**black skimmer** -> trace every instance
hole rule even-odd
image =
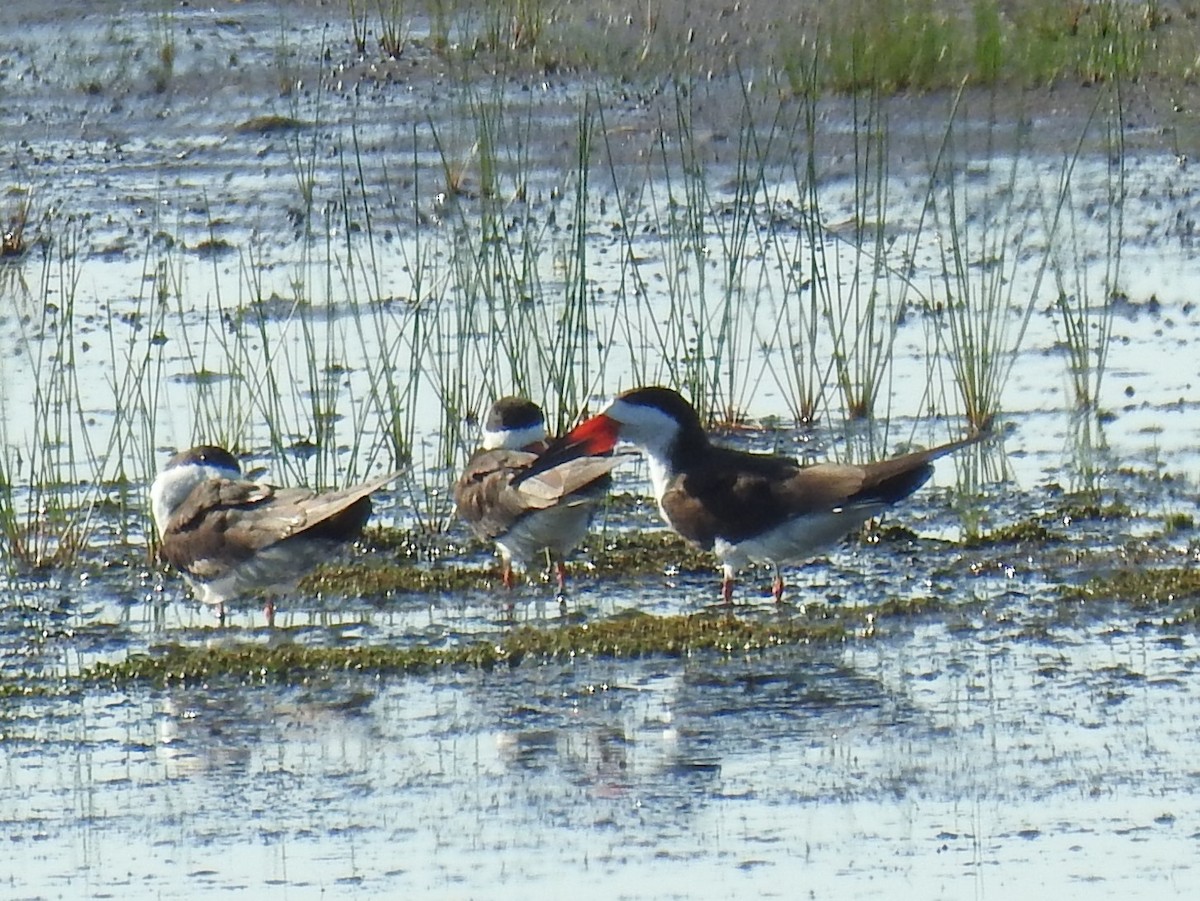
[[[534,402],[518,397],[504,397],[492,404],[483,429],[481,447],[472,455],[453,491],[458,513],[479,538],[496,544],[502,559],[502,581],[507,589],[513,586],[512,560],[528,566],[544,551],[555,568],[560,597],[566,589],[565,555],[584,539],[598,500],[610,488],[610,471],[620,460],[611,454],[611,447],[603,455],[587,456],[575,455],[560,466],[545,469],[537,478],[523,480],[519,489],[513,479],[537,461],[547,445],[543,411]]]
[[[344,490],[322,493],[302,488],[279,488],[244,478],[239,463],[231,453],[217,446],[198,446],[174,455],[153,482],[150,493],[152,514],[159,533],[164,558],[181,571],[202,602],[217,606],[220,623],[225,623],[224,602],[245,593],[267,594],[265,612],[269,626],[274,624],[274,602],[271,596],[291,589],[305,572],[360,534],[372,511],[370,495],[399,476],[396,472]]]
[[[740,451],[711,443],[693,406],[674,390],[662,387],[642,387],[620,394],[603,412],[585,421],[550,446],[517,480],[532,478],[542,469],[557,466],[579,455],[609,453],[620,439],[638,446],[647,457],[653,489],[664,521],[679,535],[720,558],[723,569],[722,597],[730,603],[736,570],[752,561],[772,564],[775,571],[772,592],[777,601],[782,598],[781,564],[800,562],[916,491],[932,476],[933,460],[981,440],[983,433],[922,451],[861,465],[829,463],[803,466],[789,457]]]

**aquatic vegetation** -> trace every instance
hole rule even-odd
[[[540,0],[489,0],[483,4],[461,0],[431,0],[418,4],[377,1],[373,20],[367,2],[347,0],[348,40],[359,54],[396,57],[424,24],[430,48],[453,64],[530,71],[574,71],[626,78],[658,78],[706,71],[710,77],[730,76],[748,67],[750,56],[763,71],[785,73],[800,82],[799,69],[814,68],[820,89],[849,93],[877,90],[886,92],[952,89],[965,81],[978,85],[1039,85],[1065,79],[1091,83],[1156,75],[1186,78],[1192,61],[1187,47],[1194,46],[1193,16],[1169,15],[1153,3],[1139,5],[1109,0],[1094,3],[982,0],[968,4],[950,4],[933,0],[856,0],[831,10],[819,4],[773,12],[738,5],[721,11],[722,28],[697,28],[697,18],[650,6],[635,14],[620,6],[548,6]],[[367,41],[374,23],[377,48]]]
[[[1068,600],[1089,601],[1102,601],[1123,604],[1139,610],[1154,610],[1200,598],[1200,572],[1193,568],[1136,567],[1116,569],[1096,575],[1080,586],[1067,585],[1058,587],[1060,595]],[[1197,619],[1198,604],[1177,615],[1175,621],[1191,621]]]
[[[1166,533],[1171,534],[1194,531],[1196,527],[1194,518],[1191,514],[1180,512],[1174,512],[1166,515],[1164,518],[1163,528]]]
[[[1053,508],[1028,518],[1003,524],[988,531],[967,534],[962,541],[962,547],[975,548],[1009,544],[1030,545],[1041,548],[1051,547],[1067,540],[1073,524],[1085,522],[1106,523],[1126,521],[1134,518],[1134,511],[1125,503],[1118,500],[1104,501],[1089,494],[1065,495]]]
[[[626,579],[662,574],[668,571],[711,572],[717,565],[714,557],[690,544],[675,533],[665,528],[657,528],[649,531],[614,531],[584,545],[584,553],[590,558],[597,577]]]
[[[403,15],[405,4],[399,0],[377,0],[378,22],[377,38],[380,49],[385,57],[393,59],[401,56],[408,42],[411,25]]]
[[[1076,216],[1068,216],[1064,222],[1064,252],[1074,263],[1068,267],[1066,261],[1057,261],[1053,268],[1056,285],[1058,321],[1066,351],[1072,403],[1079,412],[1097,411],[1111,343],[1114,303],[1121,298],[1121,265],[1125,234],[1126,155],[1124,146],[1126,126],[1121,79],[1114,78],[1111,91],[1099,93],[1092,116],[1099,119],[1104,129],[1110,170],[1103,186],[1108,195],[1106,209],[1110,212],[1103,219],[1103,247],[1099,250],[1104,267],[1091,266],[1086,261],[1097,252],[1095,234],[1079,234],[1085,227]],[[1069,177],[1064,177],[1060,191],[1066,194],[1075,190]]]
[[[3,212],[0,217],[0,260],[11,260],[23,257],[28,249],[28,244],[25,233],[30,218],[33,199],[31,190],[27,188],[11,187],[5,191],[7,201]]]
[[[960,90],[943,135],[925,204],[941,238],[941,293],[929,297],[940,325],[938,339],[953,376],[952,388],[957,393],[968,421],[976,428],[988,429],[1002,408],[1002,395],[1039,299],[1043,280],[1053,261],[1061,221],[1068,216],[1072,175],[1084,137],[1063,164],[1056,189],[1046,204],[1040,179],[1031,171],[1035,163],[1024,140],[1003,160],[985,160],[971,178],[958,150],[957,111],[963,95]],[[1018,277],[1033,261],[1031,278]]]
[[[789,285],[797,294],[781,304],[780,319],[789,340],[788,386],[796,396],[793,408],[798,422],[813,422],[830,404],[824,393],[827,383],[837,387],[842,418],[853,420],[873,418],[891,366],[897,330],[902,322],[911,284],[902,272],[923,237],[923,223],[917,223],[899,244],[888,230],[889,133],[880,92],[852,97],[852,189],[850,222],[830,223],[821,187],[827,166],[816,142],[819,88],[814,69],[809,69],[804,102],[805,166],[796,172],[797,188],[807,205],[800,215],[804,245],[778,254],[786,272],[795,273]]]
[[[0,536],[5,548],[3,565],[8,568],[71,565],[89,541],[96,476],[105,465],[90,431],[80,426],[86,422],[84,392],[76,362],[86,343],[76,331],[84,325],[74,312],[82,262],[78,249],[80,231],[71,229],[49,244],[43,257],[39,286],[40,297],[55,296],[58,302],[42,304],[35,315],[20,319],[23,334],[18,351],[34,375],[35,385],[32,397],[20,399],[0,394]],[[15,435],[9,430],[10,403],[24,399],[32,409],[34,426],[28,434]]]
[[[539,138],[534,104],[500,74],[484,83],[463,76],[450,119],[413,126],[412,176],[372,171],[354,98],[343,110],[327,76],[302,96],[288,96],[285,113],[263,112],[235,127],[241,140],[263,139],[287,157],[278,165],[296,184],[288,203],[293,234],[226,239],[220,219],[209,215],[204,238],[172,232],[158,219],[144,255],[156,294],[135,312],[145,331],[114,351],[114,390],[122,426],[111,442],[114,460],[137,460],[123,475],[134,485],[154,471],[167,410],[190,419],[188,439],[254,449],[283,470],[271,478],[325,489],[352,480],[380,458],[390,468],[413,462],[403,515],[432,532],[445,531],[452,515],[447,487],[474,442],[470,421],[497,395],[515,389],[541,400],[560,430],[595,396],[630,378],[683,385],[706,418],[739,421],[773,378],[797,421],[868,417],[891,411],[890,381],[896,337],[919,295],[909,271],[931,234],[932,212],[896,229],[888,200],[893,182],[886,98],[878,91],[852,101],[853,126],[848,135],[849,225],[831,221],[846,212],[828,155],[816,79],[802,104],[763,94],[760,83],[738,73],[737,141],[722,166],[712,166],[696,88],[681,81],[635,167],[604,118],[619,106],[601,91],[581,93],[565,170],[549,173],[535,153]],[[990,272],[989,294],[951,282],[943,312],[1003,308],[1012,301],[1019,250],[997,267],[985,259],[1007,240],[1000,231],[991,244],[961,240],[946,273]],[[497,5],[526,46],[545,44],[555,24],[539,4]],[[1021,343],[1018,331],[977,367],[965,363],[916,403],[935,408],[934,396],[971,380]],[[601,291],[596,235],[619,235],[619,286]],[[964,388],[970,419],[983,423],[999,406],[998,392]],[[947,209],[934,185],[962,162],[957,156],[931,168],[926,207]],[[365,41],[367,10],[352,4],[353,32]],[[802,136],[808,156],[798,167],[785,149]],[[291,242],[286,264],[275,262],[275,240]],[[381,3],[379,15],[391,21],[408,13]],[[208,248],[198,266],[178,248]],[[596,166],[607,169],[609,186],[594,179]]]
[[[233,131],[238,134],[259,134],[288,133],[313,127],[313,123],[307,122],[293,116],[273,113],[254,116],[235,125]]]
[[[1145,50],[1161,22],[1117,0],[1082,5],[1070,2],[976,2],[959,8],[926,0],[886,0],[882,2],[855,2],[840,10],[836,22],[824,21],[819,11],[799,26],[801,47],[807,40],[819,48],[822,78],[837,91],[876,89],[888,91],[951,88],[966,81],[987,86],[1012,81],[1022,84],[1042,83],[1061,78],[1079,77],[1092,81],[1136,77],[1145,67]]]
[[[153,92],[163,94],[169,90],[174,76],[177,50],[174,17],[170,11],[164,11],[157,16],[154,31],[156,45],[153,62],[147,74],[151,78]]]
[[[146,683],[158,686],[202,684],[224,678],[251,684],[274,682],[302,683],[338,673],[384,676],[417,674],[444,667],[489,669],[580,657],[686,656],[706,652],[736,655],[759,653],[783,646],[843,641],[875,635],[881,623],[891,618],[923,616],[939,608],[939,602],[925,598],[919,601],[886,601],[874,608],[847,610],[815,606],[789,618],[743,619],[721,613],[666,616],[633,613],[595,622],[551,628],[520,627],[494,641],[478,641],[449,647],[359,645],[344,647],[318,647],[288,643],[269,645],[254,643],[200,646],[170,645],[145,653],[132,654],[118,663],[100,663],[79,674],[78,684],[124,685]],[[0,694],[20,692],[19,686],[0,684]]]
[[[1063,540],[1063,536],[1051,531],[1040,518],[1010,523],[980,534],[972,534],[964,537],[963,547],[974,548],[1011,544],[1031,544],[1042,545]]]
[[[397,530],[369,526],[362,543],[371,551],[360,559],[338,564],[323,564],[303,579],[299,590],[310,594],[370,598],[417,592],[449,593],[467,590],[495,590],[499,584],[499,566],[482,569],[454,562],[454,556],[490,554],[490,548],[474,539],[456,544],[444,536],[433,536],[422,530]],[[571,580],[619,579],[625,582],[670,571],[709,572],[715,567],[714,559],[663,528],[650,531],[615,531],[590,535],[579,551],[566,561]],[[408,563],[395,562],[396,556]]]
[[[1133,511],[1129,505],[1119,500],[1112,500],[1106,503],[1089,495],[1067,496],[1055,507],[1054,514],[1064,525],[1069,525],[1074,521],[1108,521],[1128,519],[1133,515]]]
[[[335,596],[373,598],[381,598],[404,593],[427,593],[434,594],[458,592],[466,590],[493,589],[499,584],[493,573],[465,567],[433,564],[419,564],[401,565],[397,563],[384,562],[380,563],[338,564],[323,564],[303,579],[298,586],[299,591],[312,596]]]

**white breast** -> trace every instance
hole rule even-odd
[[[744,566],[750,561],[777,565],[801,563],[833,544],[862,524],[885,509],[885,504],[865,504],[842,508],[837,511],[802,516],[787,521],[758,535],[735,542],[718,537],[714,544],[714,552],[722,562],[734,567]]]
[[[521,517],[508,532],[496,539],[496,543],[509,558],[526,565],[531,564],[542,551],[549,550],[561,558],[580,543],[586,534],[594,509],[594,502],[577,499]]]

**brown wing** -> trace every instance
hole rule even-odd
[[[271,517],[276,518],[279,525],[291,524],[291,530],[281,535],[280,540],[302,534],[306,537],[348,542],[356,538],[366,524],[372,510],[370,495],[399,477],[400,472],[393,472],[350,488],[318,494],[303,488],[275,489],[275,498],[269,509]]]
[[[826,463],[802,468],[791,458],[747,453],[716,447],[701,465],[684,470],[672,483],[662,498],[663,510],[676,532],[707,549],[719,537],[736,543],[795,518],[858,506],[888,507],[917,490],[932,474],[932,460],[980,440],[981,435],[933,448],[863,465]]]
[[[806,512],[832,508],[859,489],[863,481],[859,468],[832,464],[803,468],[788,457],[745,453],[714,447],[703,465],[686,469],[675,478],[664,494],[661,503],[664,512],[675,532],[709,550],[718,537],[733,541],[740,541]]]
[[[163,538],[163,555],[179,569],[207,578],[246,560],[265,547],[295,536],[336,541],[350,541],[360,533],[371,512],[370,494],[394,479],[394,473],[345,490],[320,494],[303,488],[278,489],[264,484],[239,480],[215,479],[197,485],[167,525]]]
[[[939,458],[989,438],[991,433],[985,431],[975,433],[969,437],[934,447],[854,467],[862,471],[862,485],[855,496],[848,498],[848,502],[854,502],[857,495],[888,504],[894,503],[912,494],[929,478],[933,470],[932,463]]]
[[[545,502],[560,503],[567,499],[579,495],[593,496],[607,491],[611,486],[611,472],[614,467],[636,455],[631,452],[611,455],[578,457],[539,473],[521,482],[518,489],[522,495],[533,502]]]
[[[519,493],[509,486],[514,473],[523,469],[536,459],[536,454],[516,450],[494,449],[477,451],[469,461],[453,492],[458,514],[481,539],[490,540],[505,533],[524,510]]]
[[[532,477],[515,488],[511,484],[515,475],[526,470],[538,458],[537,454],[517,450],[496,449],[476,451],[453,490],[459,515],[481,539],[494,540],[506,534],[520,518],[532,512],[564,504],[584,503],[609,487],[609,471],[622,460],[618,457],[586,457],[573,460]]]

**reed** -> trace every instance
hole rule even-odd
[[[940,291],[931,285],[930,296],[942,296],[933,309],[944,329],[939,334],[964,414],[973,428],[988,429],[1002,406],[1002,395],[1039,298],[1044,277],[1052,262],[1060,224],[1067,210],[1070,184],[1079,149],[1063,163],[1057,186],[1048,199],[1023,145],[1010,152],[1007,160],[987,154],[984,162],[975,162],[977,176],[966,178],[966,167],[956,154],[955,115],[951,115],[934,163],[926,207],[938,231],[941,262]],[[1032,273],[1025,267],[1028,260],[1033,260]]]
[[[9,281],[19,281],[17,275],[20,271],[19,267],[6,265],[23,257],[29,248],[25,230],[29,224],[33,200],[33,193],[31,189],[18,185],[14,185],[6,191],[6,201],[3,215],[0,236],[0,263],[4,264],[0,272],[0,289],[5,288]]]
[[[429,20],[429,42],[434,52],[445,53],[450,45],[454,7],[455,0],[427,0],[427,12]]]
[[[170,89],[174,75],[177,50],[174,15],[168,10],[158,13],[155,18],[154,37],[155,46],[154,61],[149,70],[153,92],[160,94],[165,93]]]
[[[385,57],[394,59],[400,57],[408,43],[411,26],[406,15],[406,6],[403,0],[377,0],[378,20],[378,41],[380,49]]]
[[[536,60],[536,54],[545,25],[546,15],[543,0],[488,0],[482,5],[481,46],[489,51],[528,55],[531,60]]]
[[[170,285],[175,282],[167,275],[175,265],[171,248],[159,252],[150,240],[144,252],[142,290],[128,314],[111,319],[107,330],[109,359],[107,382],[113,410],[112,425],[100,456],[102,483],[111,487],[108,500],[116,509],[115,524],[116,538],[127,547],[144,543],[149,560],[156,554],[156,531],[137,487],[149,483],[157,469],[156,452],[160,411],[165,403],[167,374],[166,361]]]
[[[36,314],[22,318],[21,366],[27,369],[31,393],[27,410],[11,409],[11,394],[5,390],[0,432],[0,528],[5,550],[6,569],[59,567],[73,564],[88,544],[94,526],[92,501],[97,495],[97,455],[87,423],[89,403],[80,378],[80,352],[86,343],[77,335],[75,310],[81,272],[80,232],[78,226],[68,228],[47,243],[36,293],[43,300]]]
[[[847,418],[864,419],[873,416],[891,356],[907,283],[902,279],[894,279],[887,260],[891,244],[887,233],[889,172],[888,127],[878,93],[865,99],[866,109],[861,109],[856,96],[852,111],[855,123],[865,123],[853,131],[854,180],[852,217],[846,237],[851,249],[850,272],[842,273],[840,254],[831,269],[827,262],[820,271],[832,276],[833,284],[827,278],[822,286],[823,314],[831,337],[833,374]]]
[[[762,325],[774,286],[766,224],[770,216],[766,162],[782,128],[780,117],[772,118],[761,131],[753,116],[750,82],[743,78],[741,122],[729,196],[711,182],[718,176],[705,162],[705,140],[691,120],[695,88],[676,88],[673,121],[661,124],[653,155],[640,183],[628,184],[629,175],[620,174],[610,155],[607,167],[614,197],[616,232],[622,245],[619,306],[614,315],[614,335],[623,334],[631,351],[629,363],[636,383],[665,382],[683,390],[703,414],[730,422],[742,417],[750,392],[760,383],[778,339]],[[666,315],[652,294],[655,290],[666,297]]]
[[[797,155],[791,174],[795,186],[797,202],[791,217],[798,220],[798,227],[785,238],[782,228],[773,230],[777,266],[782,275],[780,301],[774,323],[774,333],[781,336],[785,343],[782,363],[771,370],[794,421],[806,425],[814,424],[827,406],[826,390],[830,369],[821,359],[829,357],[823,345],[822,300],[827,307],[833,290],[824,249],[827,235],[823,223],[820,183],[821,154],[818,148],[820,90],[814,53],[802,72],[792,73],[803,78],[799,84],[802,101],[796,123],[803,136],[803,153]]]
[[[581,104],[572,159],[574,170],[564,176],[570,192],[570,226],[564,234],[539,217],[527,196],[531,165],[527,155],[535,125],[528,109],[512,108],[499,91],[488,100],[470,99],[475,130],[471,144],[477,159],[476,190],[458,193],[448,205],[454,224],[450,290],[455,300],[447,317],[439,320],[462,344],[461,353],[445,356],[464,366],[440,392],[443,405],[480,412],[499,392],[517,390],[541,400],[552,422],[561,427],[577,412],[594,380],[593,372],[603,355],[591,349],[599,343],[588,267],[590,180],[594,118],[589,100]],[[444,168],[450,168],[447,140],[434,131]],[[497,147],[518,148],[515,155],[502,159]]]
[[[718,241],[721,279],[717,312],[705,327],[714,334],[710,348],[714,373],[711,392],[721,420],[736,423],[745,417],[750,398],[767,367],[767,359],[776,353],[777,337],[760,329],[776,279],[770,270],[769,248],[773,207],[767,183],[767,164],[783,131],[784,111],[779,107],[762,130],[756,124],[750,79],[740,76],[742,105],[731,197],[722,199],[708,198],[709,215]],[[752,371],[758,357],[758,374]]]
[[[351,398],[350,408],[355,414],[350,423],[352,460],[361,458],[367,435],[379,434],[380,452],[388,457],[394,467],[409,461],[416,430],[416,418],[401,413],[412,405],[415,394],[412,381],[402,381],[395,361],[416,356],[411,334],[417,304],[396,297],[382,279],[382,242],[376,226],[377,214],[367,180],[357,126],[352,131],[352,162],[349,174],[343,167],[342,192],[345,215],[342,232],[344,236],[343,261],[337,266],[342,289],[354,314],[352,318],[353,336],[364,350],[365,389],[360,399]],[[420,298],[422,270],[418,263],[413,298]],[[351,211],[357,209],[362,223],[360,230],[352,220]],[[385,198],[393,196],[384,171]],[[348,335],[343,344],[352,347]],[[352,470],[351,481],[360,477]],[[362,234],[360,242],[353,239],[356,234]]]
[[[870,420],[888,412],[897,329],[923,298],[940,359],[969,419],[982,427],[1002,408],[1003,390],[1046,274],[1056,279],[1058,312],[1078,406],[1096,408],[1112,326],[1095,286],[1069,267],[1090,238],[1074,224],[1073,159],[1067,160],[1055,189],[1027,189],[1027,149],[975,159],[959,146],[953,108],[915,222],[897,222],[886,89],[934,86],[944,77],[1013,80],[1013,19],[985,0],[972,7],[971,38],[929,2],[889,3],[903,14],[890,28],[915,37],[908,47],[881,47],[882,27],[863,20],[843,45],[810,40],[781,100],[728,60],[742,91],[730,161],[715,167],[699,105],[704,79],[681,76],[634,164],[616,148],[602,91],[589,92],[579,107],[573,146],[561,173],[538,172],[536,111],[515,97],[508,77],[544,60],[578,12],[553,10],[534,0],[496,0],[474,14],[452,2],[431,2],[434,44],[465,28],[483,36],[474,48],[503,58],[490,85],[472,81],[464,62],[448,118],[414,125],[409,178],[371,171],[356,123],[328,144],[335,123],[320,78],[310,94],[288,93],[297,127],[286,136],[301,225],[293,257],[271,272],[275,250],[264,238],[239,247],[235,274],[184,249],[145,249],[148,293],[133,300],[138,329],[110,331],[108,395],[117,410],[111,435],[85,426],[73,355],[82,340],[69,315],[48,306],[34,350],[39,368],[38,435],[6,434],[9,535],[52,501],[25,494],[36,478],[51,488],[73,482],[141,483],[153,472],[158,446],[183,434],[278,458],[288,480],[326,487],[383,458],[416,465],[409,495],[413,518],[430,530],[443,529],[451,514],[446,486],[476,438],[476,418],[497,394],[520,390],[543,403],[557,428],[567,425],[594,394],[642,382],[668,382],[686,391],[706,415],[732,422],[751,410],[761,385],[775,379],[795,420]],[[833,184],[820,103],[835,89],[852,89],[849,181]],[[1114,8],[1107,28],[1130,30],[1108,61],[1094,55],[1084,68],[1113,85],[1146,65],[1141,27]],[[350,3],[351,38],[361,49],[374,18],[405,36],[404,7],[381,0],[372,10]],[[1105,299],[1119,287],[1122,174],[1114,170],[1106,191],[1118,216],[1106,236]],[[48,255],[61,267],[36,293],[74,295],[81,255],[67,243]],[[611,235],[619,251],[616,289],[601,291],[597,247]],[[934,237],[942,249],[936,278],[915,286],[912,262]],[[640,47],[659,48],[669,29],[649,10],[631,29]],[[778,162],[797,135],[803,136],[798,160]],[[281,29],[280,60],[296,56]],[[929,60],[944,49],[951,62],[938,69]],[[1120,158],[1119,124],[1113,124],[1112,153]],[[667,59],[652,48],[637,65]],[[389,244],[381,221],[402,238]]]
[[[555,431],[562,431],[582,405],[590,387],[602,373],[605,343],[597,341],[597,325],[592,308],[592,288],[589,282],[588,251],[590,242],[588,217],[595,122],[589,103],[586,99],[579,112],[575,160],[573,217],[567,244],[562,253],[562,269],[565,275],[563,304],[549,350],[540,361],[543,395],[552,400]],[[534,348],[541,347],[535,336]],[[594,374],[593,367],[601,371]]]
[[[348,0],[347,13],[350,23],[351,39],[356,51],[359,55],[365,55],[368,47],[369,21],[369,11],[366,3],[361,0]]]
[[[839,26],[822,22],[817,39],[822,50],[821,69],[830,89],[849,94],[931,89],[945,86],[947,77],[954,80],[959,64],[952,49],[960,42],[964,23],[932,0],[883,0],[850,4]]]
[[[777,376],[796,422],[811,423],[823,415],[863,421],[879,415],[879,401],[891,402],[887,392],[897,332],[915,292],[908,271],[927,232],[924,215],[903,229],[890,223],[889,193],[892,184],[887,118],[882,98],[878,94],[852,100],[851,169],[849,194],[827,179],[819,139],[819,89],[815,59],[808,68],[802,113],[805,152],[790,172],[801,206],[792,214],[799,227],[787,245],[776,244],[788,300],[777,317],[777,332],[786,336],[787,354]]]
[[[1056,259],[1053,269],[1056,291],[1057,329],[1066,352],[1071,405],[1079,412],[1095,411],[1099,408],[1101,388],[1112,338],[1113,302],[1121,293],[1120,279],[1124,228],[1124,199],[1126,194],[1124,133],[1125,125],[1120,80],[1115,80],[1108,99],[1098,100],[1094,115],[1102,118],[1109,165],[1107,176],[1099,187],[1105,196],[1102,235],[1097,235],[1087,216],[1067,216],[1063,224],[1065,249]],[[1098,285],[1090,275],[1098,246],[1104,262]],[[1085,208],[1093,202],[1095,188],[1088,186],[1083,189],[1086,199],[1081,205]],[[1069,205],[1074,208],[1075,188],[1068,184],[1063,188],[1070,193]]]

